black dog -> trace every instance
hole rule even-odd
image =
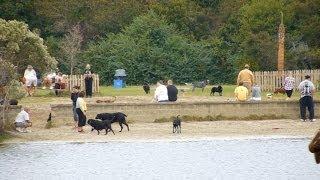
[[[122,132],[123,128],[122,124],[123,124],[127,126],[127,130],[129,131],[129,127],[126,121],[126,119],[127,115],[123,113],[119,112],[115,113],[101,113],[96,115],[96,119],[101,119],[103,121],[108,120],[112,122],[110,123],[119,122],[119,124],[121,128],[122,129],[118,132]]]
[[[222,96],[222,92],[223,90],[222,86],[218,85],[219,86],[214,86],[212,87],[210,95],[213,95],[214,97],[215,92],[218,92],[220,96]]]
[[[179,114],[173,121],[173,133],[178,132],[176,133],[181,133],[181,119],[180,121]]]
[[[103,121],[95,119],[89,119],[88,122],[89,125],[92,126],[92,130],[90,131],[97,130],[99,136],[100,132],[100,130],[106,129],[105,130],[107,135],[108,131],[108,130],[112,131],[115,136],[114,130],[113,132],[111,125],[111,121],[107,120]]]
[[[143,86],[143,89],[147,95],[148,94],[150,93],[150,87],[146,82]]]
[[[193,82],[192,85],[192,93],[195,89],[196,88],[201,88],[203,93],[205,87],[206,87],[207,84],[209,84],[209,80],[205,80],[203,81],[197,82]]]

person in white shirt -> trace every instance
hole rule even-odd
[[[85,93],[82,90],[79,94],[79,95],[76,101],[76,112],[78,116],[78,132],[82,133],[84,132],[83,127],[84,126],[86,125],[86,119],[87,105],[83,98]]]
[[[158,81],[157,83],[157,87],[155,91],[154,98],[157,102],[167,102],[168,100],[168,93],[167,88],[163,83],[162,81]]]
[[[15,126],[17,131],[20,132],[28,132],[27,129],[27,128],[32,126],[32,122],[31,122],[29,117],[30,109],[28,108],[24,108],[17,116],[15,120]]]
[[[293,90],[295,86],[295,78],[292,77],[292,72],[289,72],[287,77],[285,78],[284,83],[284,88],[286,92],[287,96],[287,99],[285,100],[289,100],[291,98],[293,91]]]
[[[301,121],[306,121],[306,108],[308,109],[309,113],[309,119],[312,123],[313,122],[317,119],[314,119],[314,107],[313,96],[315,92],[315,88],[314,84],[310,81],[310,77],[311,76],[307,75],[305,76],[305,80],[300,83],[298,87],[299,91],[300,91],[301,97],[299,101],[300,103],[300,113]]]
[[[36,73],[32,66],[30,65],[28,65],[27,68],[24,73],[25,83],[27,88],[27,92],[29,96],[33,96],[32,95],[34,92],[34,90],[37,84],[37,78]]]

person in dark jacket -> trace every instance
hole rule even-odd
[[[78,124],[78,116],[76,110],[76,105],[77,99],[79,96],[79,92],[80,88],[79,86],[75,86],[74,85],[73,90],[71,94],[71,98],[73,105],[73,116],[75,124],[75,128],[77,128]]]
[[[93,74],[91,70],[91,67],[88,63],[86,66],[86,70],[84,74],[85,81],[85,85],[86,97],[90,97],[91,99],[92,95],[93,75]]]
[[[167,82],[168,86],[167,84],[168,98],[168,100],[172,102],[173,102],[177,101],[178,89],[173,85],[173,81],[172,80],[168,80]]]

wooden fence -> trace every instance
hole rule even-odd
[[[283,84],[284,86],[284,80],[287,74],[292,73],[292,75],[295,79],[295,88],[296,86],[296,89],[300,82],[304,80],[305,79],[305,75],[309,75],[311,76],[311,80],[315,85],[317,89],[319,89],[320,81],[320,69],[315,69],[317,70],[302,70],[282,71],[261,71],[253,72],[255,79],[255,83],[256,83],[261,86],[262,91],[269,91],[271,92],[275,90],[275,88],[280,88]]]
[[[67,75],[66,79],[67,85],[66,89],[69,89],[67,90],[72,91],[72,88],[75,86],[80,86],[81,90],[85,90],[85,86],[84,77],[83,75]],[[93,76],[93,85],[92,83],[93,88],[93,92],[100,92],[99,77],[98,73]]]

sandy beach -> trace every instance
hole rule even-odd
[[[312,137],[316,131],[320,126],[320,122],[302,122],[295,120],[283,119],[285,120],[273,120],[251,121],[223,121],[201,122],[182,122],[182,134],[172,134],[172,123],[134,123],[130,124],[130,132],[125,129],[121,132],[117,132],[121,129],[117,123],[112,125],[115,132],[115,135],[109,132],[106,136],[103,130],[98,136],[96,131],[92,132],[90,126],[85,126],[85,133],[79,133],[74,130],[72,125],[65,125],[47,129],[39,126],[32,128],[32,132],[26,133],[19,133],[12,131],[10,132],[14,137],[5,142],[8,143],[14,143],[40,141],[56,141],[79,142],[97,142],[120,141],[146,141],[169,140],[193,140],[211,138],[245,138],[278,137]]]

